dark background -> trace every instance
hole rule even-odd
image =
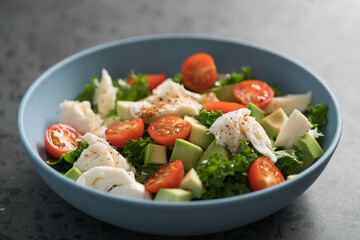
[[[19,1],[1,0],[0,5],[0,239],[186,239],[142,234],[114,227],[88,216],[69,205],[48,187],[34,170],[29,161],[20,141],[17,130],[17,113],[20,102],[28,87],[43,71],[64,58],[86,48],[109,41],[141,35],[164,33],[188,33],[207,34],[229,37],[254,43],[285,54],[309,67],[325,81],[339,101],[343,118],[343,134],[338,148],[324,172],[308,190],[279,212],[252,224],[230,231],[207,236],[199,236],[192,239],[360,239],[360,158],[359,102],[360,78],[360,0],[337,1],[333,0],[256,1],[176,0],[83,1]],[[151,221],[151,219],[139,219],[139,221]]]

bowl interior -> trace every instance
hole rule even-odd
[[[55,176],[66,185],[75,185],[50,168],[44,161],[46,157],[44,145],[44,134],[47,127],[59,121],[59,104],[66,99],[73,99],[82,89],[84,84],[89,82],[90,77],[94,75],[100,75],[102,68],[106,68],[113,79],[126,77],[132,68],[138,73],[165,73],[170,77],[180,72],[181,64],[188,56],[197,52],[206,52],[213,56],[219,73],[230,73],[234,71],[241,71],[242,66],[250,66],[252,76],[275,85],[286,93],[305,93],[309,91],[313,92],[312,103],[325,103],[329,108],[328,117],[329,121],[325,131],[326,135],[320,142],[326,154],[305,172],[317,172],[313,180],[322,172],[315,170],[321,163],[324,167],[335,149],[340,137],[341,127],[341,120],[338,105],[330,90],[312,73],[303,66],[288,58],[257,46],[233,40],[204,36],[172,35],[164,35],[122,40],[101,45],[78,53],[60,62],[48,70],[36,80],[25,95],[19,110],[19,132],[24,145],[35,167],[41,167],[40,174],[47,180],[51,177]],[[265,213],[269,214],[277,210],[279,206]],[[57,186],[56,192],[61,192],[61,186]],[[262,197],[259,193],[249,195]],[[220,202],[225,201],[220,199],[214,202]],[[295,194],[300,194],[303,190]],[[63,197],[69,201],[68,197]],[[187,203],[178,203],[182,205]]]

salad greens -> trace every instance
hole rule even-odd
[[[212,154],[209,159],[201,163],[198,169],[198,174],[206,188],[206,192],[202,196],[203,199],[210,199],[228,197],[251,192],[247,178],[247,174],[252,163],[254,161],[258,158],[258,154],[252,146],[248,142],[241,140],[239,150],[232,160],[225,159],[220,155],[216,153]]]
[[[225,78],[218,81],[215,84],[216,87],[229,85],[238,83],[242,81],[250,79],[250,74],[251,68],[248,66],[246,66],[242,68],[242,72],[240,73],[232,72],[234,73],[228,74],[225,77]]]
[[[275,151],[274,152],[277,158],[277,162],[275,164],[276,167],[280,170],[284,177],[285,178],[290,175],[295,174],[297,174],[297,170],[301,167],[302,167],[303,163],[300,159],[302,158],[303,154],[303,152],[301,148],[294,146],[293,148],[285,150],[281,150]]]
[[[70,169],[78,158],[79,158],[83,150],[87,148],[89,145],[87,141],[82,141],[84,142],[79,142],[77,148],[74,150],[67,153],[63,155],[60,159],[56,160],[49,158],[46,163],[50,165],[58,171],[64,173]]]
[[[310,122],[313,126],[313,129],[317,127],[325,126],[327,123],[327,114],[328,108],[326,105],[322,104],[317,104],[314,106],[309,106],[304,113],[304,115],[308,118]]]
[[[123,150],[123,156],[127,158],[128,162],[134,167],[135,167],[138,174],[137,173],[136,180],[141,183],[142,183],[156,170],[158,166],[156,165],[152,165],[144,166],[144,158],[145,148],[148,144],[153,142],[151,138],[147,138],[145,139],[141,138],[137,140],[131,140],[127,142],[126,142],[125,146]]]
[[[213,110],[207,111],[205,109],[201,109],[198,116],[194,116],[194,118],[200,122],[200,123],[209,128],[217,119],[223,115],[221,111],[214,112]]]

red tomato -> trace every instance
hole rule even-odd
[[[136,118],[134,119],[128,120],[117,123],[111,126],[105,131],[105,135],[109,142],[113,145],[119,148],[124,148],[126,142],[133,139],[137,139],[141,138],[144,132],[144,124],[142,119],[140,118]]]
[[[216,101],[209,101],[211,102],[206,102],[204,106],[206,111],[208,111],[213,110],[215,113],[217,110],[221,110],[223,114],[240,109],[245,107],[244,105],[232,102]]]
[[[184,175],[184,169],[183,164],[181,160],[176,160],[169,163],[163,165],[158,168],[144,183],[145,190],[151,192],[156,193],[162,188],[175,188],[179,187]]]
[[[73,150],[77,148],[79,142],[82,141],[80,133],[74,128],[68,125],[64,124],[56,124],[47,128],[45,135],[45,146],[48,153],[54,158],[59,159],[61,155]]]
[[[214,60],[209,54],[203,53],[198,53],[193,55],[186,59],[182,65],[181,70],[184,85],[188,88],[195,91],[201,91],[206,90],[212,87],[217,79],[217,71]]]
[[[249,102],[253,103],[257,106],[262,109],[264,109],[269,105],[272,100],[274,96],[274,92],[272,88],[264,82],[260,80],[247,80],[239,83],[234,87],[233,92],[234,96],[238,102],[246,106],[247,106]]]
[[[249,183],[253,191],[256,191],[270,187],[285,181],[284,177],[280,171],[271,161],[264,157],[261,157],[254,161],[249,170],[248,176],[249,180]]]
[[[144,76],[146,76],[148,85],[149,85],[148,90],[150,92],[159,85],[166,80],[167,77],[166,74],[162,73],[160,74],[148,74]],[[129,79],[128,82],[129,84],[133,84],[135,80],[133,79]]]
[[[177,116],[167,116],[159,119],[151,123],[148,129],[150,136],[157,142],[163,145],[170,146],[174,145],[177,138],[186,139],[190,132],[191,128],[191,124],[187,121]]]

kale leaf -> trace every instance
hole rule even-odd
[[[199,115],[193,117],[197,120],[202,124],[207,127],[209,128],[218,118],[222,116],[222,111],[220,111],[214,112],[213,110],[207,111],[203,109],[201,109],[199,113]]]
[[[46,161],[48,165],[52,166],[55,169],[60,172],[65,172],[69,170],[80,156],[84,149],[86,149],[89,145],[87,141],[82,141],[84,142],[79,142],[78,145],[76,149],[65,154],[60,157],[60,159],[56,160],[50,158]]]
[[[274,152],[276,157],[277,157],[277,161],[275,164],[277,168],[281,171],[285,179],[286,179],[287,176],[298,173],[297,172],[297,168],[298,170],[301,166],[302,168],[303,163],[300,159],[302,158],[303,154],[303,152],[301,148],[294,146],[293,148],[285,150],[279,150]]]
[[[205,186],[206,192],[202,196],[203,199],[208,199],[221,198],[238,195],[251,192],[247,178],[247,174],[252,162],[256,160],[259,157],[253,147],[249,145],[249,143],[245,141],[240,141],[240,147],[237,153],[232,160],[225,159],[220,155],[216,153],[212,154],[208,160],[202,162],[198,169],[198,174]]]
[[[146,76],[142,74],[138,74],[136,75],[132,70],[129,75],[129,79],[133,79],[134,80],[130,85],[127,81],[120,79],[113,81],[113,85],[118,88],[118,90],[116,96],[116,100],[133,101],[137,101],[141,99],[145,98],[150,95],[149,91],[148,90],[149,85],[148,85]]]
[[[138,182],[142,183],[157,169],[158,165],[152,165],[144,166],[144,160],[145,148],[148,144],[153,142],[150,137],[145,139],[141,138],[140,139],[127,141],[124,148],[122,153],[123,155],[133,167],[135,167],[137,172],[136,179]]]
[[[249,66],[246,66],[242,68],[242,73],[238,73],[234,72],[230,74],[226,74],[225,78],[216,82],[215,85],[216,86],[224,86],[238,83],[242,81],[250,79],[250,70],[251,70]]]
[[[75,100],[80,101],[89,101],[92,105],[93,103],[93,98],[95,91],[95,90],[99,85],[99,80],[98,76],[92,76],[90,79],[90,83],[85,84],[84,86],[84,90],[77,95],[75,99]],[[93,104],[92,107],[94,107]]]
[[[172,79],[174,82],[179,84],[183,85],[182,76],[182,75],[183,74],[179,73],[175,75]]]
[[[326,105],[322,104],[317,104],[314,106],[309,106],[304,113],[304,115],[308,118],[310,122],[313,126],[312,128],[315,129],[313,128],[324,126],[327,124],[327,114],[328,108]]]

